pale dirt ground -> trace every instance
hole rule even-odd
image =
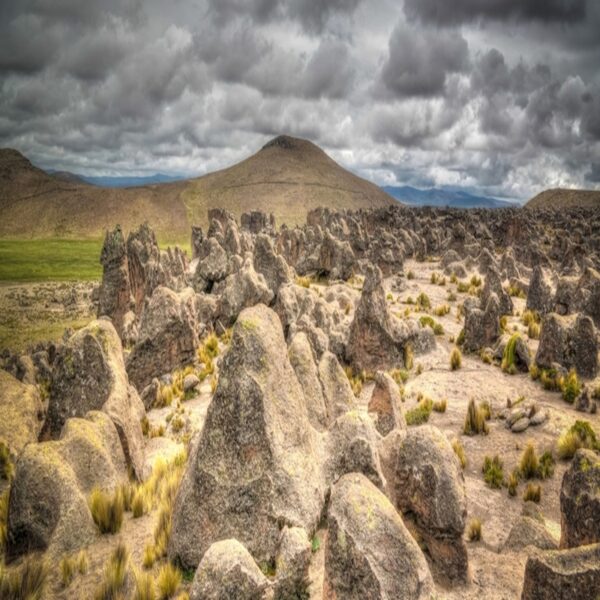
[[[449,356],[454,345],[448,339],[459,334],[463,322],[457,322],[456,307],[468,296],[460,293],[456,302],[447,302],[447,292],[456,288],[448,279],[445,287],[430,284],[431,271],[441,272],[438,263],[420,263],[408,261],[404,271],[413,270],[416,276],[402,293],[394,292],[390,307],[393,312],[403,314],[407,305],[402,303],[409,295],[415,298],[421,290],[429,295],[433,307],[446,303],[453,307],[449,315],[433,318],[444,325],[445,335],[436,337],[438,347],[431,354],[415,357],[415,366],[422,364],[423,371],[419,376],[413,371],[405,386],[404,411],[414,406],[419,391],[435,400],[446,398],[449,404],[445,413],[432,413],[429,422],[441,429],[450,440],[458,437],[465,447],[468,463],[464,472],[468,502],[468,518],[477,517],[483,522],[483,541],[467,544],[472,578],[471,584],[448,588],[436,583],[436,598],[452,600],[481,598],[503,600],[519,598],[528,551],[504,553],[503,546],[513,524],[521,514],[525,484],[521,483],[516,497],[511,498],[505,489],[493,490],[484,485],[481,470],[484,456],[498,454],[503,460],[506,475],[517,464],[525,444],[531,439],[540,453],[553,447],[560,432],[577,419],[586,418],[600,432],[600,416],[579,414],[557,394],[545,391],[525,374],[511,376],[504,374],[498,366],[484,364],[476,355],[463,355],[463,367],[455,372],[449,369]],[[88,575],[78,575],[68,589],[62,590],[58,581],[58,568],[52,570],[50,598],[90,598],[102,579],[103,568],[118,540],[123,540],[132,552],[132,563],[140,568],[145,543],[151,542],[157,515],[156,511],[135,521],[128,512],[120,534],[100,536],[87,550],[90,562]],[[505,429],[503,421],[491,419],[489,436],[468,437],[461,434],[469,399],[488,400],[495,411],[505,407],[507,399],[515,400],[520,394],[535,401],[549,411],[550,418],[541,426],[516,435]],[[205,382],[196,397],[183,403],[187,428],[175,435],[168,426],[165,436],[147,440],[147,459],[151,465],[160,457],[169,459],[183,448],[182,437],[186,432],[195,435],[202,429],[212,395],[209,383]],[[546,525],[557,539],[560,535],[559,493],[562,476],[568,464],[558,462],[553,478],[542,482],[542,498],[539,506],[546,520]],[[325,529],[317,533],[321,546],[313,555],[311,574],[310,598],[320,600],[324,571]],[[172,408],[152,409],[148,415],[151,425],[163,425]],[[366,383],[359,400],[360,408],[365,411],[373,384]],[[511,331],[514,323],[524,332],[518,316],[509,319]],[[524,300],[516,300],[515,313],[524,310]],[[537,342],[529,341],[530,349],[535,350]],[[180,590],[190,589],[187,581]],[[158,563],[153,570],[155,576],[159,568]]]

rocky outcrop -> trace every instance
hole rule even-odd
[[[560,316],[554,313],[549,313],[542,321],[539,346],[535,359],[536,364],[543,368],[552,368],[555,362],[567,369],[575,368],[579,376],[593,378],[598,371],[598,353],[596,329],[591,318],[583,315]]]
[[[190,592],[190,600],[230,600],[234,599],[257,600],[263,600],[265,593],[269,587],[269,582],[244,546],[235,539],[226,539],[212,544],[203,557],[196,571]]]
[[[254,269],[264,277],[267,285],[274,296],[278,293],[280,287],[291,282],[292,278],[292,270],[282,255],[276,253],[272,239],[264,233],[256,236],[253,257],[254,263]]]
[[[377,430],[383,437],[395,428],[406,429],[406,423],[404,415],[402,411],[402,402],[399,387],[389,374],[379,370],[375,375],[375,385],[368,406],[368,412],[373,416]]]
[[[38,391],[34,386],[22,383],[7,372],[0,369],[0,442],[5,443],[13,455],[18,455],[28,443],[36,442],[42,425],[42,403]]]
[[[451,579],[468,580],[468,560],[466,548],[462,538],[466,519],[466,493],[462,470],[448,440],[438,429],[431,426],[424,426],[416,429],[410,429],[396,449],[391,468],[391,476],[388,480],[389,493],[395,505],[403,512],[414,516],[417,527],[434,561],[444,575]]]
[[[554,291],[550,275],[539,264],[534,267],[530,281],[526,304],[527,310],[537,311],[540,315],[544,315],[552,310]]]
[[[326,558],[325,569],[324,598],[351,600],[401,598],[409,600],[429,599],[434,588],[426,561],[417,544],[405,527],[399,515],[387,498],[365,476],[358,474],[347,474],[332,487],[328,516],[328,532],[325,552]]]
[[[336,279],[347,280],[352,276],[355,257],[350,243],[346,241],[342,242],[333,237],[329,232],[326,232],[320,248],[319,257],[319,272],[332,280]]]
[[[109,417],[101,412],[90,412],[85,419],[73,418],[67,421],[59,440],[27,445],[18,460],[9,499],[7,542],[7,555],[10,560],[33,550],[47,550],[54,556],[59,557],[87,545],[96,537],[97,531],[88,507],[88,496],[96,486],[109,493],[128,478],[128,470],[117,430]]]
[[[581,600],[596,600],[600,594],[600,543],[567,550],[541,552],[529,557],[526,564],[521,600],[563,600],[570,598]]]
[[[329,351],[324,352],[318,365],[318,371],[324,397],[327,415],[328,424],[332,424],[336,418],[353,408],[355,403],[355,398],[348,380],[337,358]]]
[[[199,326],[197,322],[197,313],[196,296],[191,288],[187,288],[178,294],[169,288],[159,287],[153,293],[142,315],[138,342],[131,351],[127,361],[127,371],[132,382],[138,390],[143,390],[153,379],[191,362],[193,360],[199,337]]]
[[[465,301],[464,305],[465,313],[464,338],[463,346],[466,351],[477,351],[483,348],[492,347],[498,340],[501,334],[500,323],[501,312],[499,300],[495,293],[491,293],[488,298],[483,310],[475,306],[474,302]]]
[[[579,449],[563,477],[560,495],[561,519],[561,547],[566,548],[595,543],[600,543],[600,456],[591,450]]]
[[[406,348],[410,345],[413,351],[417,354],[428,352],[436,345],[431,328],[420,329],[415,321],[399,321],[389,312],[382,283],[382,273],[378,267],[368,266],[361,297],[352,322],[346,352],[347,359],[357,371],[364,370],[368,371],[385,370],[404,365]]]
[[[192,451],[174,507],[169,555],[187,568],[195,567],[211,544],[220,539],[234,537],[244,544],[257,561],[273,561],[277,553],[281,523],[301,527],[312,534],[321,515],[325,491],[320,468],[320,451],[316,432],[310,425],[302,391],[289,360],[280,321],[275,313],[262,304],[242,311],[234,327],[230,348],[223,358],[218,386],[209,408],[202,434]]]
[[[82,417],[92,410],[102,410],[110,416],[119,434],[124,452],[133,473],[140,479],[144,474],[144,445],[140,422],[146,412],[136,390],[130,385],[125,368],[120,340],[111,322],[106,319],[99,319],[74,334],[61,349],[57,357],[51,386],[47,417],[41,434],[43,439],[58,438],[65,423],[72,417]]]
[[[501,315],[511,315],[513,311],[513,305],[512,300],[508,293],[503,289],[501,276],[496,268],[491,265],[485,276],[485,281],[481,295],[481,306],[486,306],[491,295],[496,294],[498,301]]]

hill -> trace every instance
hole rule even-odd
[[[392,205],[396,201],[375,185],[345,170],[312,142],[280,135],[249,158],[229,168],[194,179],[125,188],[103,188],[91,185],[71,177],[54,177],[35,167],[18,150],[0,149],[0,238],[97,238],[118,222],[126,231],[147,220],[163,241],[180,241],[188,239],[191,224],[207,225],[207,209],[220,206],[238,216],[254,208],[274,213],[278,224],[285,223],[291,226],[304,222],[308,210],[320,206],[354,209]]]
[[[600,191],[556,188],[543,191],[527,202],[525,208],[571,208],[575,207],[594,208],[600,208]]]
[[[424,206],[441,207],[464,208],[506,208],[518,206],[516,203],[497,199],[490,197],[474,195],[464,191],[449,190],[436,188],[422,190],[408,186],[395,187],[391,186],[381,188],[397,200],[410,206]]]
[[[147,176],[89,176],[63,171],[58,171],[48,170],[46,172],[54,177],[67,181],[76,181],[89,184],[100,187],[115,187],[119,188],[136,187],[161,183],[180,181],[186,178],[182,176],[172,176],[161,173],[157,173]]]

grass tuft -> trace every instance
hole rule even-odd
[[[422,396],[416,408],[406,411],[405,416],[407,425],[419,425],[428,421],[433,408],[433,400]]]
[[[48,575],[48,568],[46,562],[32,557],[27,559],[19,568],[11,571],[4,571],[0,562],[0,597],[4,600],[44,600],[46,597],[46,586]]]
[[[434,402],[432,407],[435,412],[441,413],[445,413],[447,408],[447,399],[443,399]]]
[[[482,524],[479,518],[474,518],[470,520],[467,529],[467,536],[470,542],[476,541],[480,541],[482,537]]]
[[[484,475],[484,480],[489,487],[499,489],[502,485],[504,477],[503,474],[503,461],[496,455],[492,458],[485,456],[482,471]]]
[[[539,463],[535,448],[532,442],[529,442],[526,447],[521,457],[519,464],[519,471],[523,478],[528,479],[534,478],[538,475]]]
[[[570,404],[572,404],[581,392],[581,385],[574,369],[571,369],[566,377],[567,378],[559,378],[559,383],[562,393],[562,399]]]
[[[588,421],[577,420],[570,428],[562,433],[559,438],[557,444],[557,450],[558,456],[562,459],[569,459],[573,457],[578,449],[585,448],[596,450],[600,450],[600,443],[594,430]]]
[[[462,469],[465,469],[467,462],[466,453],[464,447],[458,438],[452,441],[452,447],[458,459]]]
[[[174,596],[181,583],[182,577],[181,571],[170,563],[167,563],[161,567],[157,577],[157,585],[159,592],[159,600],[167,600]]]
[[[90,495],[89,505],[92,516],[95,523],[101,533],[109,533],[113,534],[119,531],[122,525],[124,509],[124,501],[122,488],[118,488],[112,496],[107,494],[98,488],[95,488]]]
[[[134,570],[135,585],[135,589],[133,597],[133,600],[156,600],[156,588],[154,580],[151,574],[142,572],[144,571]]]
[[[463,428],[463,433],[470,436],[480,434],[487,434],[489,430],[486,420],[486,415],[485,410],[477,406],[474,399],[471,399],[469,403],[466,417]]]
[[[121,593],[125,585],[129,560],[129,553],[126,547],[120,542],[111,555],[105,567],[103,582],[97,590],[94,596],[95,600],[116,600],[122,597]]]
[[[460,369],[462,365],[462,355],[458,347],[454,347],[452,351],[450,357],[450,367],[452,371]]]
[[[541,486],[538,484],[528,483],[523,496],[524,501],[531,501],[539,503],[541,499]]]

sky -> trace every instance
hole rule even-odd
[[[526,199],[549,187],[600,188],[600,0],[79,0],[1,0],[0,5],[0,146],[17,148],[39,166],[89,175],[203,174],[238,162],[280,133],[311,139],[347,168],[381,185],[412,185],[416,187],[456,187],[500,197]]]

